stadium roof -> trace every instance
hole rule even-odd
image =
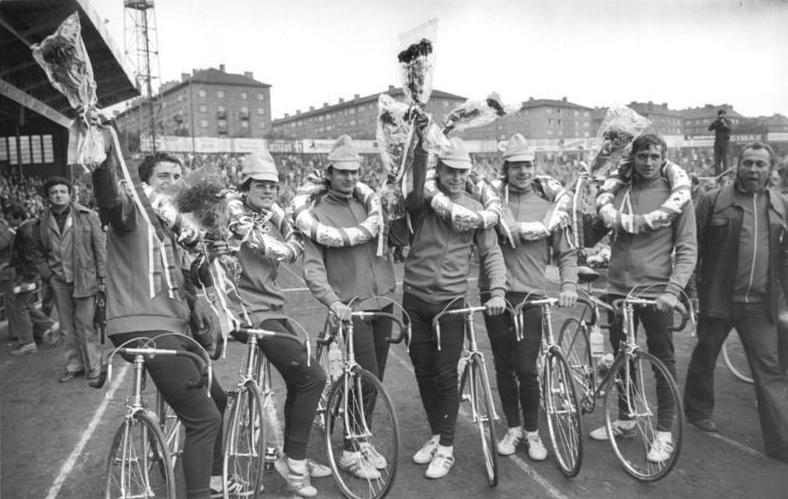
[[[338,103],[331,105],[325,104],[319,108],[314,108],[304,112],[299,111],[295,114],[287,115],[284,117],[273,120],[274,125],[302,119],[306,117],[317,115],[363,104],[373,101],[377,101],[379,95],[386,94],[396,98],[404,99],[404,92],[402,87],[395,87],[391,84],[387,91],[371,94],[360,98],[358,94],[351,100],[346,101],[341,99]],[[436,98],[460,100],[466,100],[466,97],[461,96],[436,89],[432,89],[431,98]]]
[[[65,97],[50,84],[44,72],[32,57],[31,46],[53,33],[64,19],[75,11],[79,13],[83,39],[91,61],[97,86],[98,106],[104,108],[138,95],[131,70],[125,64],[122,54],[115,46],[100,16],[86,0],[2,0],[0,4],[0,95],[0,118],[4,130],[21,118],[18,109],[20,105],[53,122],[66,126],[76,114]]]

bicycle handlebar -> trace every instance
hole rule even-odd
[[[488,308],[484,306],[471,306],[455,309],[443,310],[434,316],[432,320],[432,326],[436,335],[437,349],[441,351],[441,344],[440,320],[443,316],[452,315],[465,315],[467,316],[477,312],[484,311]]]
[[[211,365],[201,356],[185,350],[162,349],[151,347],[119,347],[103,357],[98,379],[88,383],[92,387],[98,389],[102,388],[111,375],[112,366],[111,361],[115,354],[134,356],[140,355],[151,358],[157,355],[187,357],[196,363],[200,372],[200,376],[199,380],[190,380],[186,383],[188,388],[199,388],[210,384],[212,373]]]
[[[410,318],[404,308],[396,302],[388,297],[374,296],[361,301],[360,303],[366,302],[372,300],[384,300],[399,309],[402,313],[401,319],[393,314],[379,310],[360,310],[351,312],[351,318],[387,318],[397,325],[397,334],[389,336],[386,341],[391,344],[397,344],[405,340],[408,347],[409,347],[412,334],[412,330]],[[358,300],[354,298],[349,301],[348,305],[351,305]],[[336,316],[331,310],[329,314]],[[322,341],[319,336],[318,342]],[[340,321],[341,323],[350,321]]]
[[[635,297],[626,297],[628,298],[618,299],[613,302],[614,305],[619,307],[623,304],[637,306],[646,306],[655,307],[657,302],[656,299],[652,299]],[[679,312],[682,318],[682,320],[679,326],[668,326],[668,330],[676,332],[683,330],[690,319],[690,315],[687,309],[680,301],[674,308],[674,310]]]

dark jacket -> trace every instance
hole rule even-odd
[[[731,130],[731,126],[730,121],[726,118],[721,118],[721,117],[714,120],[708,128],[709,131],[715,131],[715,142],[719,142],[726,143],[730,140]]]
[[[98,290],[98,278],[106,278],[106,239],[98,215],[92,210],[79,204],[72,202],[71,207],[72,226],[71,227],[73,243],[72,264],[74,279],[74,287],[73,296],[76,298],[94,296]],[[53,272],[49,265],[49,247],[51,209],[46,209],[35,222],[34,229],[34,248],[32,254],[32,258],[39,272],[44,280],[48,281]]]
[[[11,260],[11,264],[15,270],[17,281],[22,282],[32,282],[36,279],[38,272],[32,257],[35,250],[36,238],[36,219],[25,221],[17,227],[16,235],[14,239]]]
[[[706,193],[700,200],[696,211],[698,242],[698,264],[697,285],[701,314],[709,317],[722,318],[729,318],[733,307],[733,295],[743,211],[736,198],[733,184]],[[784,291],[788,289],[788,238],[785,233],[788,229],[788,210],[785,199],[774,190],[769,189],[768,217],[769,227],[769,281],[767,285],[771,318],[776,322],[778,313],[779,285]]]

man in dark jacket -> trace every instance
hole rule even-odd
[[[735,327],[744,345],[753,375],[766,454],[788,462],[788,399],[786,395],[786,379],[779,370],[777,325],[779,289],[788,290],[788,207],[782,196],[765,185],[775,163],[775,154],[768,144],[752,143],[740,152],[736,183],[705,194],[699,203],[697,213],[699,259],[698,268],[698,291],[700,303],[700,319],[697,330],[698,342],[690,360],[684,397],[686,414],[689,421],[702,430],[713,432],[718,430],[711,418],[714,405],[713,372],[720,349],[731,328]]]
[[[715,135],[714,148],[714,161],[715,175],[718,176],[728,169],[729,162],[728,159],[728,153],[731,130],[731,124],[726,115],[726,111],[721,109],[717,112],[717,117],[708,128],[709,131],[714,131]]]
[[[73,187],[67,179],[60,177],[52,177],[43,185],[43,192],[51,205],[40,217],[35,226],[35,245],[33,259],[43,280],[50,285],[54,294],[64,341],[65,373],[58,381],[66,382],[81,374],[87,373],[87,379],[99,377],[100,355],[96,330],[94,326],[95,296],[106,275],[106,240],[97,213],[72,201]]]

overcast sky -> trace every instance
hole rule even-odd
[[[162,81],[179,79],[182,72],[225,64],[227,72],[253,71],[256,79],[271,85],[273,118],[342,98],[377,93],[391,84],[400,85],[397,65],[398,35],[432,18],[438,19],[434,87],[471,98],[482,98],[495,89],[506,103],[517,103],[530,97],[559,99],[566,96],[569,101],[593,107],[641,101],[667,102],[671,109],[727,103],[746,116],[788,112],[788,0],[388,0],[156,0],[156,12]],[[90,0],[99,15],[109,21],[108,27],[121,51],[124,43],[123,0]]]

